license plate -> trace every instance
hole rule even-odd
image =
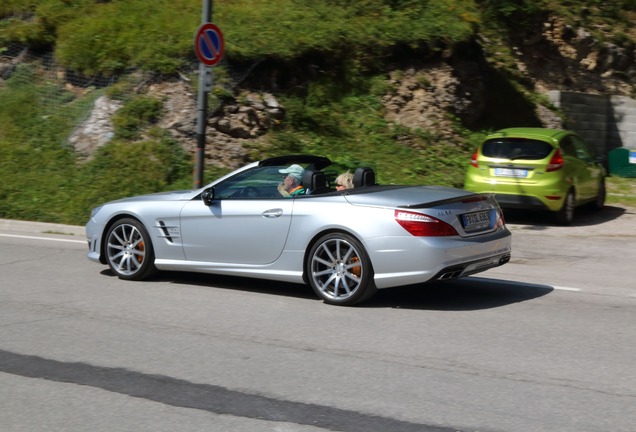
[[[463,223],[464,228],[468,230],[483,228],[490,226],[490,211],[480,211],[478,212],[468,213],[462,215]]]
[[[528,169],[508,168],[494,168],[494,176],[506,177],[521,178],[526,178],[528,175]]]

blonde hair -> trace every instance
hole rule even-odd
[[[354,187],[353,182],[353,175],[350,171],[346,171],[346,172],[339,175],[335,180],[336,185],[341,185],[345,187],[345,189],[350,189]]]

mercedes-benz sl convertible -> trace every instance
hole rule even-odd
[[[377,289],[459,278],[505,264],[509,261],[511,252],[511,235],[505,224],[502,212],[493,196],[448,187],[383,185],[376,184],[374,170],[362,167],[354,171],[353,188],[336,191],[331,181],[338,173],[330,169],[331,161],[323,157],[302,155],[276,157],[249,164],[197,190],[160,193],[116,200],[94,208],[86,228],[89,260],[109,266],[120,279],[143,280],[159,270],[183,271],[258,278],[308,284],[324,302],[339,305],[352,305],[369,299]]]

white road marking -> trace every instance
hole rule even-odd
[[[557,286],[553,286],[554,289],[559,290],[570,291],[575,292],[579,292],[583,290],[579,288]]]
[[[18,235],[4,234],[0,234],[0,236],[7,237],[19,238],[28,239],[40,240],[55,241],[63,242],[76,243],[86,244],[86,240],[80,240],[62,239],[58,238],[40,237],[30,236]]]

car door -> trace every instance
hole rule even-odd
[[[267,264],[276,260],[281,253],[285,244],[291,221],[294,199],[271,199],[216,200],[208,207],[200,200],[191,201],[184,206],[181,215],[181,232],[185,256],[188,261],[196,261],[226,263]]]
[[[256,168],[214,186],[215,196],[209,206],[199,199],[189,202],[183,207],[180,217],[184,253],[187,260],[194,261],[259,265],[271,263],[279,257],[285,245],[291,221],[295,198],[283,198],[276,190],[282,176],[276,167]]]

